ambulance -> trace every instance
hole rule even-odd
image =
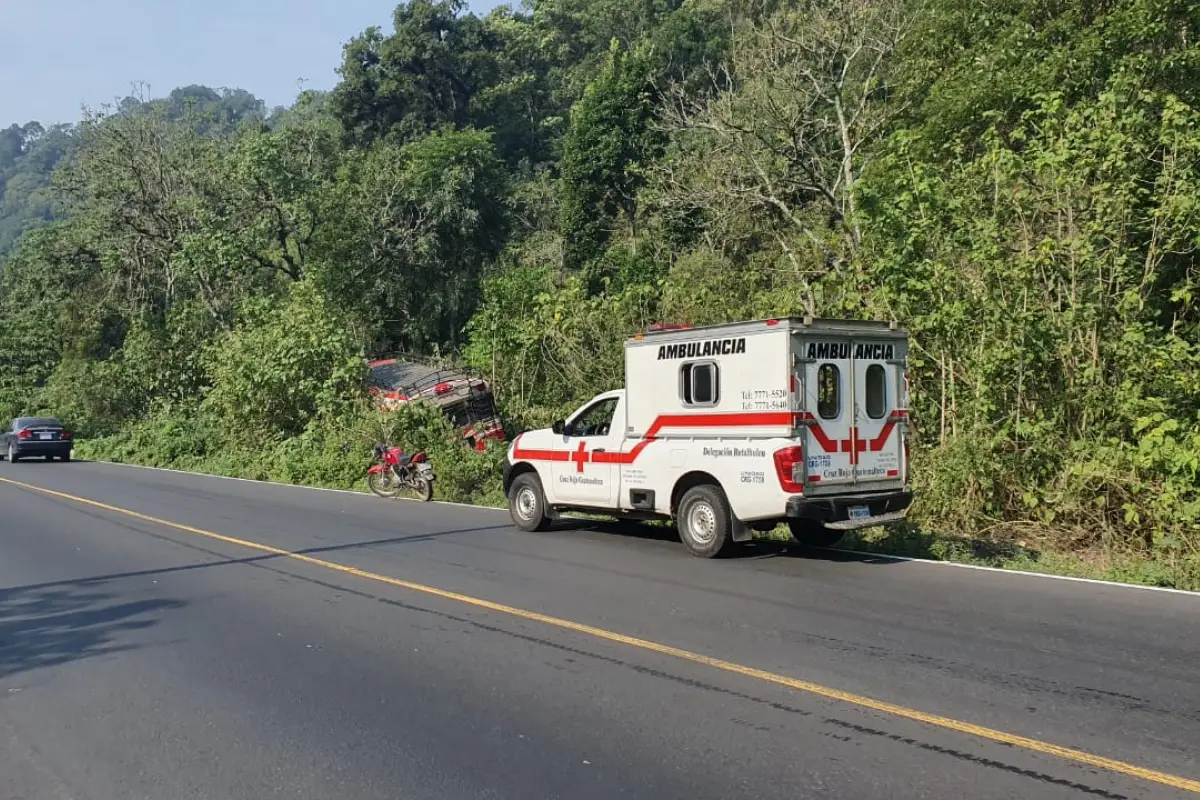
[[[913,497],[908,485],[907,332],[895,323],[781,318],[705,327],[658,326],[625,341],[625,387],[596,396],[550,428],[522,433],[510,445],[504,466],[504,484],[514,525],[525,531],[545,530],[563,512],[570,511],[637,519],[674,519],[682,542],[694,556],[709,558],[727,553],[734,546],[785,523],[799,543],[831,547],[848,531],[902,521]]]

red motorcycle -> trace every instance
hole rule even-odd
[[[399,496],[404,492],[410,492],[416,499],[426,502],[432,499],[435,476],[432,466],[424,452],[408,454],[398,447],[389,447],[377,442],[373,448],[373,464],[369,469],[367,475],[367,483],[372,492],[378,496],[386,498],[393,498]]]

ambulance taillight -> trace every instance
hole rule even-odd
[[[799,446],[793,446],[779,450],[774,453],[774,461],[781,488],[788,493],[803,493],[803,484],[805,476],[805,466],[803,452],[803,448]]]

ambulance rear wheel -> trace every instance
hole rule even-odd
[[[547,530],[550,524],[546,511],[545,499],[542,484],[536,473],[528,472],[517,477],[510,488],[509,497],[510,515],[515,526],[521,530],[531,532]]]
[[[732,516],[726,497],[719,487],[711,485],[700,485],[689,489],[683,496],[678,505],[676,518],[681,540],[692,555],[703,558],[717,557],[729,549],[731,542]]]
[[[813,547],[831,547],[839,542],[844,537],[844,532],[827,528],[818,520],[792,519],[787,522],[793,538],[802,545]]]

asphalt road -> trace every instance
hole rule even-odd
[[[0,482],[0,800],[259,798],[566,798],[755,798],[1195,798],[1200,792],[1200,597],[770,548],[736,561],[701,561],[638,528],[519,533],[502,513],[94,464],[0,463],[0,476],[144,515],[140,517]],[[994,741],[970,725],[1023,739]],[[306,554],[307,562],[262,547]]]

